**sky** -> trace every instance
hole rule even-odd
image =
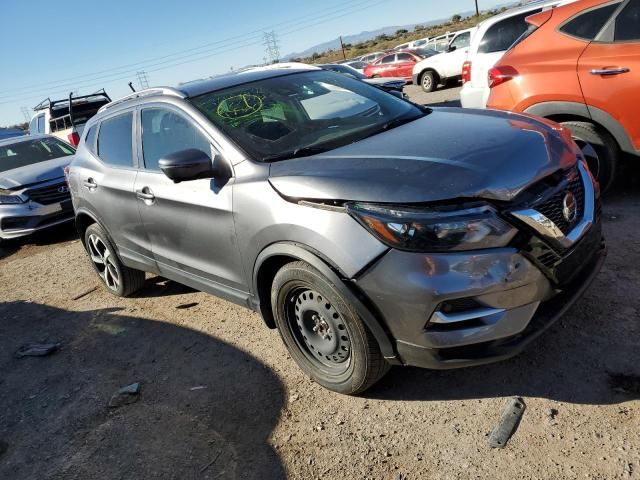
[[[321,2],[309,2],[301,0],[181,0],[112,0],[99,2],[90,0],[1,0],[0,11],[3,25],[0,31],[0,127],[24,121],[23,107],[27,107],[31,116],[33,106],[48,97],[55,99],[65,98],[71,90],[85,95],[104,87],[113,99],[129,93],[128,81],[140,86],[135,72],[146,71],[150,86],[172,85],[229,71],[246,65],[262,63],[265,53],[263,31],[275,31],[282,55],[302,50],[337,37],[388,26],[418,23],[443,18],[474,9],[474,0],[328,0]],[[492,8],[499,0],[479,0],[480,9]]]

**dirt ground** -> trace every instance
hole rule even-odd
[[[367,478],[378,479],[591,479],[640,478],[640,391],[637,381],[615,382],[612,373],[640,374],[640,167],[630,171],[614,193],[606,198],[604,216],[610,256],[595,283],[569,313],[523,354],[503,363],[463,370],[439,372],[397,367],[362,397],[346,397],[326,391],[306,378],[288,356],[276,331],[266,329],[258,315],[221,300],[150,275],[144,289],[132,299],[117,299],[101,288],[70,225],[0,247],[0,479],[191,479]],[[486,443],[508,397],[521,396],[527,407],[518,429],[504,450],[490,449]],[[20,346],[34,342],[61,342],[61,349],[48,357],[15,359],[14,354]],[[138,402],[112,409],[106,405],[116,390],[134,382],[142,384]]]

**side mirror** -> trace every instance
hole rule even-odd
[[[211,178],[215,177],[215,171],[211,158],[205,153],[197,149],[186,149],[166,155],[159,160],[159,167],[165,175],[176,183],[198,179]]]
[[[450,45],[447,50],[448,52],[452,52],[456,50],[457,48],[456,46],[452,45]]]

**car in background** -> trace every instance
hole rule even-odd
[[[25,236],[40,230],[73,220],[74,216],[69,189],[65,181],[64,168],[72,161],[75,150],[68,144],[53,136],[36,134],[0,140],[0,241]]]
[[[350,67],[362,74],[363,74],[363,71],[367,64],[366,62],[358,61],[347,61],[342,64]]]
[[[0,127],[0,140],[24,135],[27,133],[26,132],[20,129],[16,128],[4,128]]]
[[[598,273],[605,257],[597,187],[571,137],[547,121],[506,112],[429,108],[407,102],[346,76],[323,70],[272,69],[226,75],[186,84],[179,89],[159,88],[141,91],[106,106],[89,122],[68,174],[78,230],[89,261],[106,290],[117,296],[128,296],[145,285],[145,270],[261,312],[267,326],[277,329],[292,359],[316,382],[333,391],[349,394],[361,393],[381,378],[392,364],[444,369],[483,364],[512,357],[552,325],[583,293]]]
[[[104,89],[90,95],[78,96],[71,94],[66,99],[56,100],[46,99],[33,108],[35,113],[30,122],[29,129],[30,134],[50,134],[67,142],[74,146],[77,146],[85,124],[104,105],[112,101]]]
[[[430,38],[426,44],[420,45],[423,47],[432,49],[437,51],[442,52],[446,51],[452,39],[453,39],[457,32],[447,32],[445,34]]]
[[[359,57],[352,59],[359,61],[369,64],[374,62],[385,54],[386,52],[382,51],[378,51],[376,52],[372,52]]]
[[[638,116],[640,101],[640,0],[584,0],[544,11],[527,19],[531,26],[527,33],[488,73],[488,80],[491,90],[487,106],[491,108],[528,113],[554,120],[570,130],[576,143],[580,146],[594,176],[598,179],[603,190],[607,190],[614,180],[622,152],[636,156],[640,155],[640,120]]]
[[[445,52],[427,58],[414,64],[412,71],[411,78],[414,84],[421,86],[423,91],[430,92],[436,89],[438,85],[447,83],[448,81],[460,79],[462,75],[462,69],[468,52],[472,37],[478,27],[469,28],[455,33]]]
[[[519,7],[507,10],[484,21],[478,25],[478,30],[472,39],[466,59],[463,65],[462,74],[463,87],[460,94],[462,107],[469,108],[485,108],[490,92],[487,80],[487,74],[489,70],[520,37],[526,32],[528,25],[525,19],[532,15],[573,0],[550,0],[552,1],[536,2]]]
[[[384,78],[380,77],[376,78],[368,78],[363,74],[345,64],[322,64],[318,66],[326,70],[328,70],[343,74],[380,88],[386,91],[397,94],[399,93],[404,99],[406,96],[403,92],[403,88],[408,82],[402,78]]]
[[[389,52],[373,63],[366,66],[363,72],[367,78],[390,77],[396,77],[405,79],[407,81],[411,81],[413,68],[419,62],[426,58],[422,56],[415,50],[403,50],[405,51]]]

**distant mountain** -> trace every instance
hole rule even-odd
[[[404,29],[411,31],[418,25],[422,25],[428,27],[441,24],[451,20],[451,17],[405,25],[388,26],[369,31],[363,31],[357,34],[346,35],[342,37],[344,43],[353,44],[369,40],[383,34],[390,35],[395,34],[397,30]],[[302,51],[288,54],[281,59],[287,62],[293,58],[303,58],[311,56],[314,53],[320,53],[332,49],[340,49],[340,42],[339,37],[335,39],[315,45]],[[505,6],[509,7],[518,4],[518,2],[510,2],[497,5],[487,10],[497,9]],[[458,14],[465,18],[474,15],[476,11],[466,11]]]

